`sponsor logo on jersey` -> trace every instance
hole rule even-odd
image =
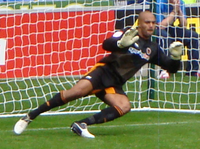
[[[147,54],[146,53],[142,53],[142,51],[141,50],[138,50],[132,47],[129,47],[128,51],[132,54],[136,54],[136,55],[139,55],[143,59],[149,60],[149,55],[151,53],[151,49],[149,48],[148,52],[150,52],[150,53]],[[147,49],[148,49],[148,48]],[[149,51],[150,50],[150,51]]]

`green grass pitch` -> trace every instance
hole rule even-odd
[[[85,117],[91,114],[78,114],[55,116],[40,116],[32,122],[24,132],[20,135],[15,135],[13,132],[13,127],[15,123],[20,117],[6,118],[0,118],[1,125],[0,130],[1,135],[0,140],[2,149],[50,149],[97,149],[95,148],[102,149],[108,148],[111,149],[142,149],[195,149],[199,148],[200,144],[200,122],[198,114],[171,113],[157,112],[130,112],[125,116],[108,123],[101,124],[89,126],[91,133],[95,134],[96,138],[94,139],[83,138],[71,132],[69,127],[73,121],[78,120]]]
[[[13,132],[13,128],[19,117],[0,118],[0,148],[3,149],[81,149],[103,149],[107,148],[112,149],[187,149],[198,149],[200,146],[200,123],[199,114],[163,112],[130,112],[124,116],[111,122],[90,126],[89,129],[96,137],[95,139],[91,139],[83,138],[71,132],[69,127],[72,122],[86,117],[92,114],[71,114],[55,116],[40,116],[32,122],[24,133],[20,135],[15,135]],[[196,109],[200,110],[199,97],[200,99],[200,87],[199,78],[193,77],[186,77],[176,73],[176,76],[171,76],[167,82],[157,81],[155,87],[159,89],[155,95],[155,101],[149,103],[145,101],[147,93],[147,81],[143,83],[141,91],[142,93],[142,107],[151,105],[153,107],[179,108],[177,104],[172,105],[171,102],[172,97],[171,92],[176,92],[173,103],[191,103],[189,107],[183,104],[181,108],[186,109],[196,107]],[[4,96],[12,101],[14,96],[16,101],[25,98],[35,96],[33,93],[37,94],[37,97],[41,97],[43,103],[44,101],[41,96],[45,93],[49,96],[50,90],[55,90],[53,85],[49,91],[49,86],[51,87],[53,81],[56,85],[58,81],[54,79],[48,80],[33,80],[8,82],[8,85],[2,82],[6,82],[2,79],[0,88],[2,93],[6,93],[0,95],[0,102],[3,103]],[[8,112],[12,111],[13,103],[11,102],[6,104],[6,110],[5,105],[1,104],[0,105],[0,112],[7,111]],[[138,82],[130,82],[128,84],[129,90],[137,89]],[[128,94],[130,100],[138,99],[138,92]],[[25,101],[22,106],[29,108],[30,106],[30,101]],[[21,109],[20,104],[16,102],[14,108]],[[165,97],[169,101],[165,103],[161,99]],[[42,86],[41,90],[37,90],[36,85],[38,88]],[[133,106],[137,107],[137,103],[134,103]],[[17,92],[20,87],[21,93]],[[159,104],[156,99],[160,99]],[[59,82],[63,82],[59,78]],[[10,90],[14,90],[11,94]],[[160,92],[163,90],[167,90],[164,92]],[[98,99],[94,99],[93,103]],[[87,102],[80,104],[88,104]],[[33,105],[35,100],[33,99]]]

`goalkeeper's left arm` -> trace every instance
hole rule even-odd
[[[180,62],[183,49],[183,44],[180,42],[174,42],[170,45],[169,49],[170,55],[169,57],[165,55],[163,51],[161,50],[160,49],[160,54],[156,56],[158,56],[158,62],[157,64],[162,67],[161,68],[166,70],[170,73],[175,73],[179,70],[180,66]]]
[[[180,60],[181,58],[182,53],[183,49],[183,43],[179,42],[180,41],[176,41],[172,43],[172,45],[171,43],[169,48],[170,54],[171,59],[176,60]]]

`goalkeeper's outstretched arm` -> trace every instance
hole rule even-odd
[[[170,55],[168,58],[161,49],[158,57],[157,55],[158,59],[156,63],[157,64],[160,66],[161,66],[161,68],[166,70],[170,73],[176,73],[180,67],[180,62],[183,49],[183,44],[180,42],[174,42],[170,45],[169,49]]]
[[[105,50],[113,52],[116,51],[120,51],[124,49],[128,49],[128,47],[129,47],[134,43],[139,40],[139,36],[137,35],[138,31],[136,28],[132,27],[127,29],[126,29],[115,32],[111,37],[105,40],[104,41],[102,45]]]
[[[171,59],[176,60],[180,60],[181,58],[182,53],[183,49],[183,43],[179,42],[180,41],[176,41],[172,43],[172,45],[171,43],[169,48]]]

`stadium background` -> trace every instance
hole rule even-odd
[[[65,71],[65,75],[78,75],[77,71],[72,71],[83,67],[81,74],[83,74],[87,71],[86,67],[91,66],[99,59],[103,56],[101,55],[95,59],[92,58],[86,61],[82,60],[80,64],[75,61],[82,57],[92,57],[104,52],[101,47],[101,43],[107,36],[111,35],[111,32],[106,35],[100,33],[106,32],[107,30],[111,31],[132,25],[137,18],[131,17],[123,17],[140,11],[143,9],[131,10],[130,9],[124,10],[112,10],[104,11],[100,14],[88,11],[77,11],[79,12],[71,11],[67,12],[67,9],[74,6],[79,7],[90,7],[89,2],[83,5],[83,1],[78,1],[78,5],[73,3],[68,3],[68,1],[43,2],[37,1],[39,2],[21,3],[13,5],[9,5],[0,11],[1,12],[0,17],[0,38],[8,38],[7,43],[7,49],[15,48],[7,51],[6,55],[9,60],[5,65],[0,65],[0,78],[28,77],[37,76],[45,76]],[[195,30],[200,34],[199,21],[199,14],[200,16],[199,6],[187,5],[187,16],[193,16],[188,18],[188,27]],[[66,8],[66,12],[45,12],[33,13],[12,14],[13,9],[33,10],[39,7],[41,8]],[[92,6],[98,7],[99,6],[103,7],[108,5],[110,6],[115,5],[113,1],[105,1],[101,2],[97,1],[96,3],[94,2]],[[80,28],[74,31],[67,31],[62,29],[73,28],[74,26],[74,22],[76,22],[76,26],[80,27],[86,24],[95,23],[90,27],[86,27]],[[65,55],[64,50],[72,50],[72,48],[80,48],[80,47],[89,47],[90,54],[87,48],[81,48],[82,52],[80,56],[80,52],[74,51],[70,54]],[[68,59],[72,57],[72,62],[71,67],[68,67],[69,63],[58,64],[60,60]],[[82,37],[80,36],[91,37],[85,39],[82,43],[77,39]],[[30,59],[26,58],[31,55],[39,55]],[[55,30],[59,30],[59,28],[63,28],[58,32],[52,32]],[[89,44],[99,45],[96,47],[88,45]],[[53,55],[45,54],[53,51]],[[60,40],[69,42],[66,43],[62,42],[59,43]],[[82,18],[75,15],[85,16]],[[29,34],[31,36],[21,36]],[[21,58],[14,59],[16,56]],[[0,5],[4,5],[3,1]],[[73,39],[73,47],[71,45]],[[43,68],[39,66],[43,64]],[[38,32],[38,35],[33,33]],[[66,19],[70,17],[70,20]],[[99,34],[97,36],[97,30]],[[92,36],[88,35],[92,33]],[[5,9],[6,11],[8,14],[5,13]],[[116,23],[113,21],[117,20]]]

